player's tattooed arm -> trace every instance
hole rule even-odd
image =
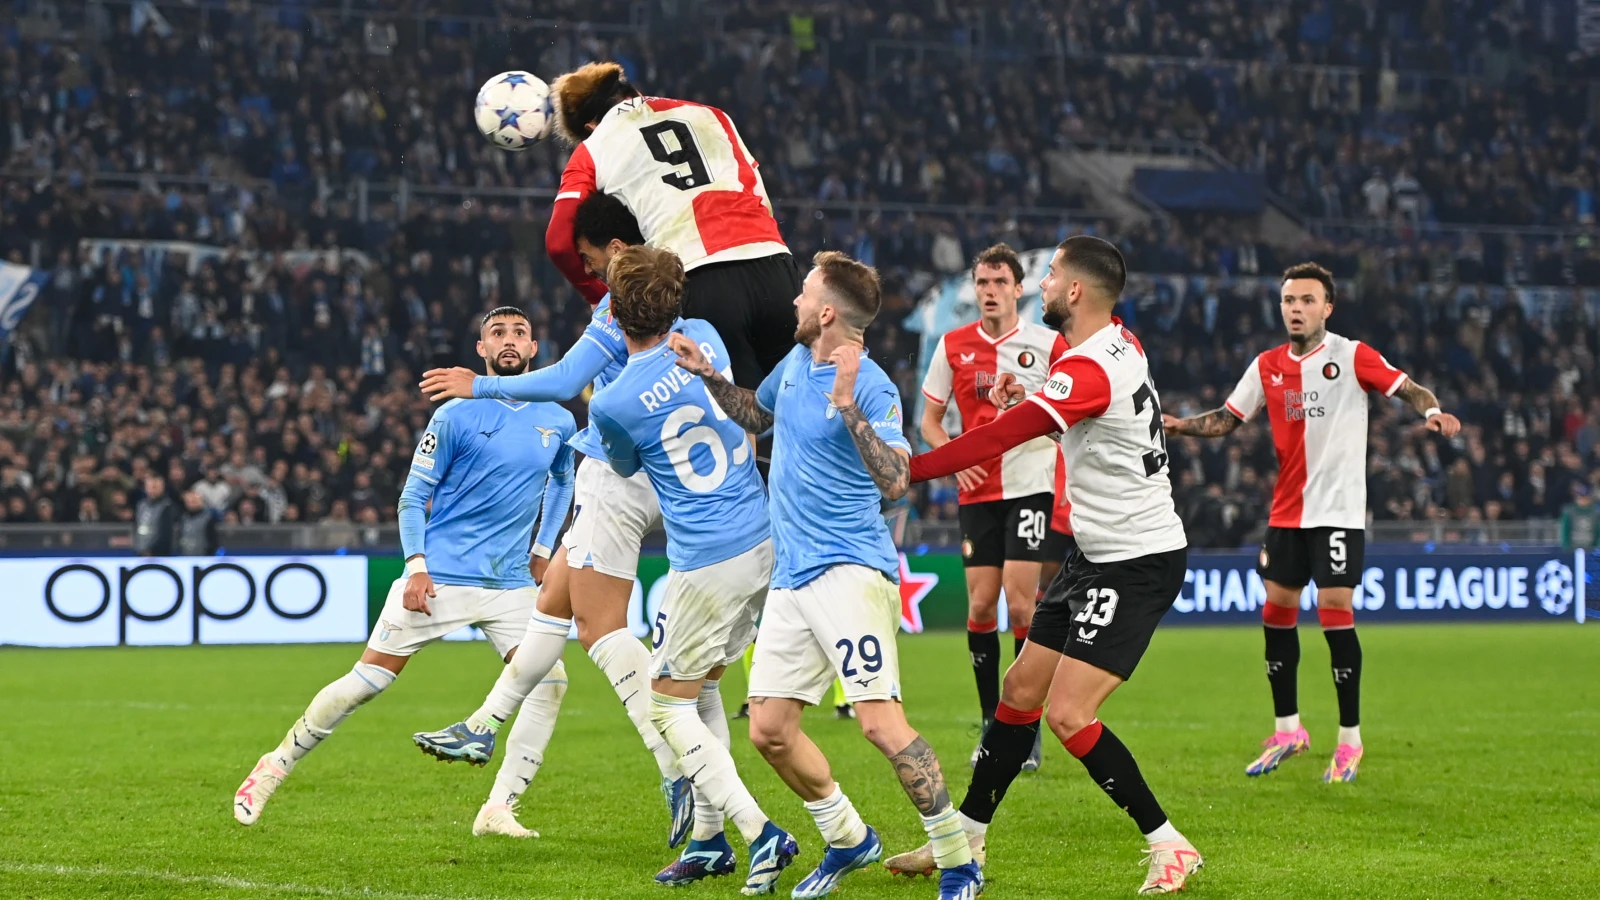
[[[1403,386],[1396,392],[1395,396],[1405,401],[1420,415],[1425,419],[1427,429],[1440,433],[1446,437],[1454,437],[1460,430],[1460,421],[1456,416],[1441,411],[1438,399],[1432,391],[1408,378]]]
[[[948,790],[936,755],[925,739],[919,736],[913,742],[890,758],[903,788],[921,815],[928,816],[948,807],[950,803]]]
[[[773,426],[773,414],[761,407],[754,391],[738,387],[726,379],[718,372],[693,340],[677,331],[668,336],[669,347],[679,355],[678,366],[701,377],[706,388],[721,409],[747,432],[759,436]]]
[[[1179,418],[1163,414],[1163,424],[1168,435],[1185,435],[1203,437],[1218,437],[1231,433],[1243,422],[1240,418],[1225,407],[1221,407],[1199,415],[1185,418]]]
[[[760,435],[773,426],[773,414],[762,408],[754,391],[736,386],[714,371],[707,375],[701,375],[708,391],[727,415],[750,434]]]
[[[894,501],[904,496],[908,490],[910,469],[909,456],[905,451],[889,446],[878,434],[860,408],[853,403],[839,410],[847,428],[875,484],[886,499]]]

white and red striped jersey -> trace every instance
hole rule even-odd
[[[930,362],[922,387],[926,400],[947,406],[953,396],[964,432],[993,420],[1000,412],[987,398],[1000,373],[1011,373],[1030,393],[1039,390],[1045,382],[1051,362],[1067,349],[1064,337],[1043,325],[1019,321],[1018,325],[999,338],[991,337],[979,321],[953,330],[941,337]],[[1057,453],[1052,439],[1043,436],[1006,451],[1000,458],[982,464],[989,475],[975,490],[959,489],[958,501],[961,505],[1030,496],[1054,491]]]
[[[1148,363],[1138,339],[1117,319],[1057,359],[1042,389],[1026,398],[1045,409],[1062,432],[1058,436],[1066,466],[1066,485],[1071,504],[1071,525],[1079,548],[1091,562],[1104,563],[1171,551],[1186,546],[1187,538],[1172,499],[1159,398],[1151,384]]]
[[[572,217],[578,203],[592,191],[602,190],[620,199],[632,212],[648,245],[674,251],[688,272],[707,264],[764,257],[789,252],[780,234],[758,167],[728,115],[719,109],[691,102],[655,97],[633,97],[607,111],[593,132],[573,151],[564,171],[547,236],[547,251],[565,275],[594,303],[604,294],[604,285],[586,273],[572,243]]]
[[[1297,528],[1331,527],[1363,529],[1366,521],[1366,455],[1368,424],[1367,391],[1381,391],[1387,398],[1404,386],[1408,377],[1365,343],[1328,333],[1322,343],[1302,357],[1296,357],[1288,343],[1263,353],[1254,360],[1226,402],[1227,409],[1246,422],[1265,405],[1280,466],[1269,523],[1272,527]]]

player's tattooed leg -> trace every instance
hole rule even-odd
[[[950,805],[949,795],[939,762],[933,750],[923,737],[918,736],[913,742],[890,758],[904,789],[920,813],[925,816],[946,808]]]

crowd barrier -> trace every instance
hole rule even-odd
[[[351,642],[365,641],[392,582],[402,574],[403,562],[394,556],[326,555],[145,558],[117,556],[0,559],[0,644],[59,647],[82,646]],[[1585,621],[1591,597],[1600,606],[1600,588],[1592,585],[1600,555],[1551,547],[1456,550],[1416,548],[1370,550],[1354,602],[1363,623],[1451,621]],[[1259,622],[1266,591],[1255,569],[1255,550],[1191,553],[1183,589],[1166,618],[1166,624],[1251,624]],[[902,631],[963,628],[967,613],[962,558],[953,553],[901,554]],[[663,599],[668,564],[662,555],[643,555],[628,615],[633,633],[644,639]],[[1314,585],[1301,595],[1302,609],[1315,608]],[[478,635],[464,629],[451,638],[470,639]]]

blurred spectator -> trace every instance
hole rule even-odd
[[[143,481],[144,495],[137,505],[133,541],[134,550],[141,556],[162,556],[169,555],[173,552],[175,527],[178,521],[178,513],[166,491],[165,482],[161,475],[149,474]]]
[[[1573,501],[1565,506],[1561,513],[1560,524],[1561,544],[1568,549],[1594,549],[1600,546],[1600,509],[1594,504],[1593,492],[1587,484],[1575,484],[1572,490]]]
[[[195,489],[183,493],[183,509],[176,519],[176,553],[185,556],[209,556],[214,554],[218,547],[216,516],[208,509],[201,496]]]

